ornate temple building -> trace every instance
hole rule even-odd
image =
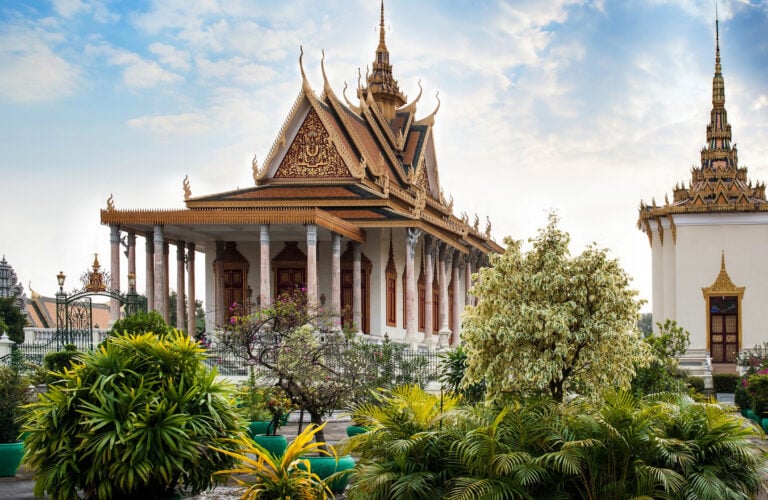
[[[764,342],[768,318],[768,267],[756,257],[768,250],[768,206],[764,183],[754,183],[748,179],[746,167],[738,167],[738,157],[725,107],[725,89],[721,66],[718,25],[716,20],[716,49],[710,120],[706,132],[707,145],[701,149],[701,166],[692,168],[690,183],[674,186],[671,201],[666,195],[663,205],[641,203],[638,226],[647,234],[652,249],[653,321],[662,323],[667,319],[674,319],[691,333],[691,352],[710,353],[715,370],[733,370],[737,352]]]
[[[453,215],[453,198],[446,199],[440,183],[433,127],[438,109],[417,117],[418,96],[409,103],[394,77],[384,31],[384,8],[382,3],[378,45],[370,73],[358,78],[356,106],[343,93],[340,100],[328,81],[322,59],[323,89],[319,96],[307,80],[300,56],[301,89],[262,166],[253,161],[254,186],[205,196],[193,196],[188,177],[183,181],[185,208],[177,210],[147,209],[125,210],[115,208],[111,196],[100,222],[111,227],[111,271],[113,289],[120,289],[120,241],[126,232],[128,273],[135,273],[136,237],[145,238],[147,256],[146,293],[150,307],[168,316],[168,277],[170,246],[175,246],[180,327],[185,329],[184,292],[190,305],[195,303],[194,261],[200,253],[205,260],[206,327],[209,331],[227,322],[234,303],[268,304],[283,291],[298,287],[306,288],[309,301],[337,311],[348,311],[343,320],[365,334],[403,339],[415,346],[447,345],[458,340],[461,312],[467,301],[473,273],[487,261],[487,254],[504,250],[492,240],[490,220],[481,229],[479,218]],[[185,317],[195,317],[192,309]]]

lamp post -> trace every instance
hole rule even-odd
[[[61,270],[56,277],[59,286],[59,290],[56,294],[56,333],[57,347],[59,347],[62,342],[66,342],[65,338],[67,333],[68,324],[67,319],[67,295],[64,291],[64,287],[66,276]]]
[[[138,312],[139,306],[139,298],[135,288],[136,284],[136,280],[135,273],[129,272],[127,276],[128,280],[128,290],[126,294],[126,317],[130,316]]]

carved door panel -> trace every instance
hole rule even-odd
[[[276,297],[281,295],[283,293],[290,292],[298,288],[300,289],[306,286],[306,268],[290,267],[278,267],[276,270]]]
[[[710,297],[710,344],[712,361],[716,363],[735,363],[738,350],[738,298],[734,296],[727,297]]]
[[[350,270],[341,270],[341,307],[344,314],[343,320],[345,327],[352,324],[353,287],[353,272]],[[369,333],[369,305],[367,283],[367,272],[361,272],[362,303],[361,301],[362,311],[362,324],[359,329],[364,333]]]
[[[245,290],[244,283],[245,274],[243,269],[225,269],[223,275],[224,300],[226,305],[230,310],[234,304],[242,305],[245,299],[244,290]],[[232,315],[231,309],[228,313],[228,317]]]

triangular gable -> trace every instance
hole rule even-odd
[[[315,109],[311,107],[272,178],[345,178],[353,176],[344,161]]]

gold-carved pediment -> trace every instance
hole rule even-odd
[[[282,161],[275,173],[274,178],[284,178],[349,177],[350,173],[334,143],[315,110],[311,108]]]
[[[733,283],[726,270],[724,252],[721,257],[721,266],[719,274],[713,283],[708,287],[701,288],[704,296],[704,297],[722,295],[735,295],[742,298],[746,287],[740,287]]]

